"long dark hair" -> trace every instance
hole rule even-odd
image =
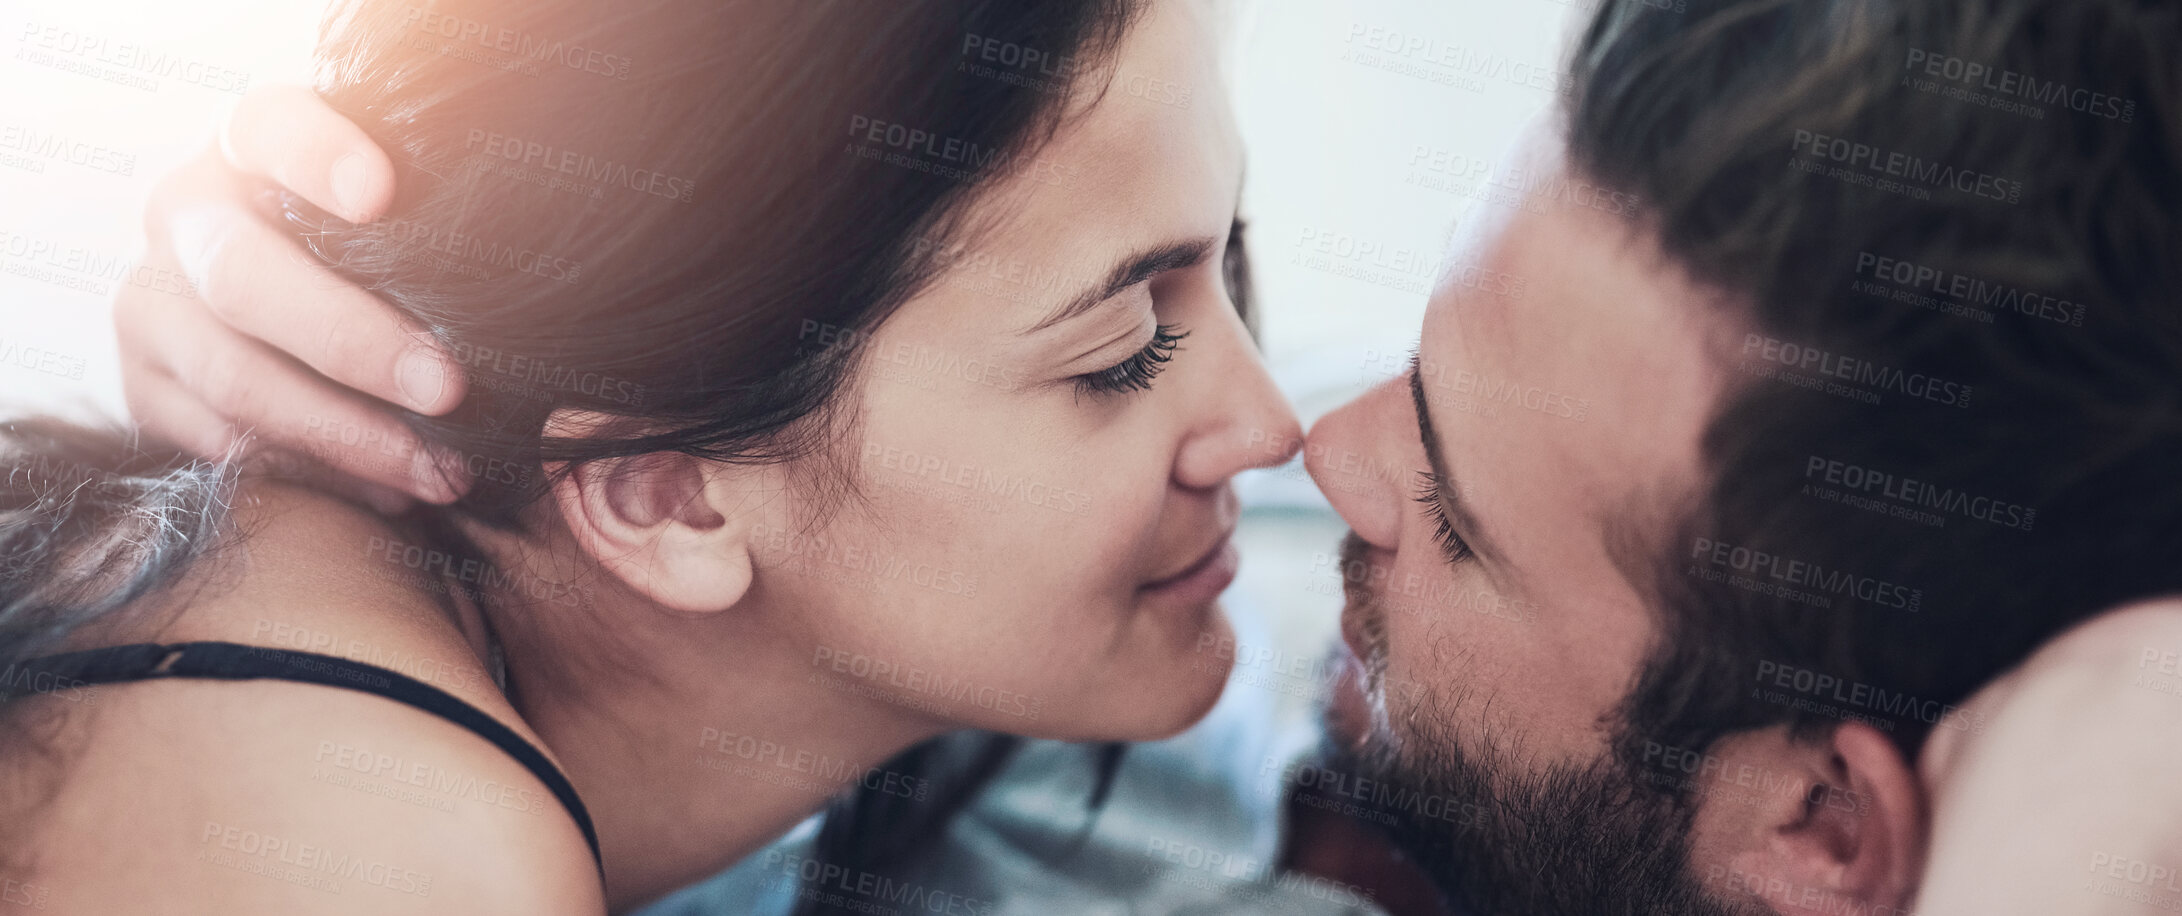
[[[347,0],[331,16],[319,47],[318,92],[395,156],[400,194],[388,219],[355,227],[285,196],[280,211],[324,260],[433,330],[469,373],[472,393],[452,416],[411,420],[428,439],[459,453],[521,459],[522,469],[667,451],[727,462],[767,462],[823,454],[845,421],[834,396],[860,353],[840,333],[868,330],[923,287],[979,230],[966,211],[980,189],[1028,167],[1077,98],[1104,85],[1074,78],[1113,52],[1132,18],[1128,0],[918,0],[877,4],[855,0],[656,0],[614,5],[608,22],[591,3],[472,0],[443,5],[445,22],[394,0]],[[547,66],[533,76],[442,51],[443,35],[475,26],[536,46],[609,58],[592,69]],[[488,521],[509,521],[544,490],[541,475],[471,472],[463,509]],[[965,49],[998,43],[1069,61],[1061,73],[1035,81],[994,78]],[[544,433],[547,414],[561,406],[594,410],[622,420],[574,439]]]
[[[428,329],[466,372],[470,394],[448,417],[404,416],[421,437],[457,457],[468,493],[451,511],[500,527],[514,526],[550,483],[544,467],[669,451],[726,463],[822,459],[853,417],[839,407],[859,351],[834,342],[874,328],[985,228],[968,215],[981,190],[1026,168],[1072,110],[1104,89],[1100,74],[1135,17],[1134,0],[636,0],[612,5],[571,0],[344,0],[328,16],[317,51],[316,91],[393,156],[399,195],[385,220],[354,226],[283,193],[263,195],[264,215],[289,227],[326,263]],[[5,427],[10,484],[0,502],[0,667],[51,651],[77,629],[176,579],[194,558],[224,538],[220,510],[235,477],[231,464],[193,462],[170,451],[41,419]],[[918,811],[863,815],[850,795],[821,839],[824,857],[873,872],[896,867],[1004,760],[1012,742],[995,737]],[[547,417],[565,406],[615,418],[580,438],[547,435]],[[995,68],[970,51],[995,46],[1039,65]],[[104,577],[62,581],[95,548]],[[916,747],[896,763],[924,769],[935,752]]]

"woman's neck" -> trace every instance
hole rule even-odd
[[[503,536],[497,543],[478,542],[504,571],[484,610],[505,651],[511,700],[568,774],[596,822],[607,867],[607,898],[616,912],[631,909],[737,862],[793,827],[904,749],[945,729],[845,688],[794,641],[766,624],[761,588],[729,613],[693,617],[670,614],[598,571],[571,545],[514,544]]]

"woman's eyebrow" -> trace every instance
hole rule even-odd
[[[1022,333],[1032,334],[1085,313],[1130,287],[1163,272],[1191,267],[1203,262],[1216,242],[1215,238],[1207,236],[1169,242],[1133,253],[1123,258],[1108,272],[1104,281],[1082,290],[1044,319]]]

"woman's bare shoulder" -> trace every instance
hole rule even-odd
[[[8,788],[9,855],[0,877],[36,889],[56,912],[595,913],[604,910],[598,878],[582,835],[558,801],[531,772],[484,738],[436,716],[370,693],[293,682],[164,679],[85,688],[25,699],[9,713]],[[185,592],[132,642],[221,641],[322,653],[388,668],[441,688],[537,742],[493,684],[472,644],[429,589],[433,574],[403,565],[399,528],[338,501],[280,485],[248,484],[238,493],[237,522],[243,536],[211,558],[206,579]]]

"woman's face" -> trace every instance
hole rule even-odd
[[[827,513],[792,499],[815,524],[790,522],[756,532],[757,587],[771,605],[793,610],[783,625],[809,646],[812,682],[953,724],[1048,737],[1140,740],[1178,732],[1210,709],[1227,677],[1229,627],[1214,601],[1237,565],[1229,539],[1239,512],[1229,481],[1240,470],[1285,461],[1300,429],[1265,371],[1223,280],[1242,173],[1242,150],[1218,75],[1212,20],[1196,2],[1155,2],[1121,46],[1108,92],[972,210],[996,223],[961,246],[937,250],[944,273],[865,340],[828,327],[805,327],[820,343],[860,349],[859,415],[837,453],[854,471],[860,495]],[[1030,56],[1004,47],[989,55],[969,43],[964,66],[989,68],[996,78],[1048,78]],[[944,166],[942,142],[901,146],[880,127],[850,143]]]

